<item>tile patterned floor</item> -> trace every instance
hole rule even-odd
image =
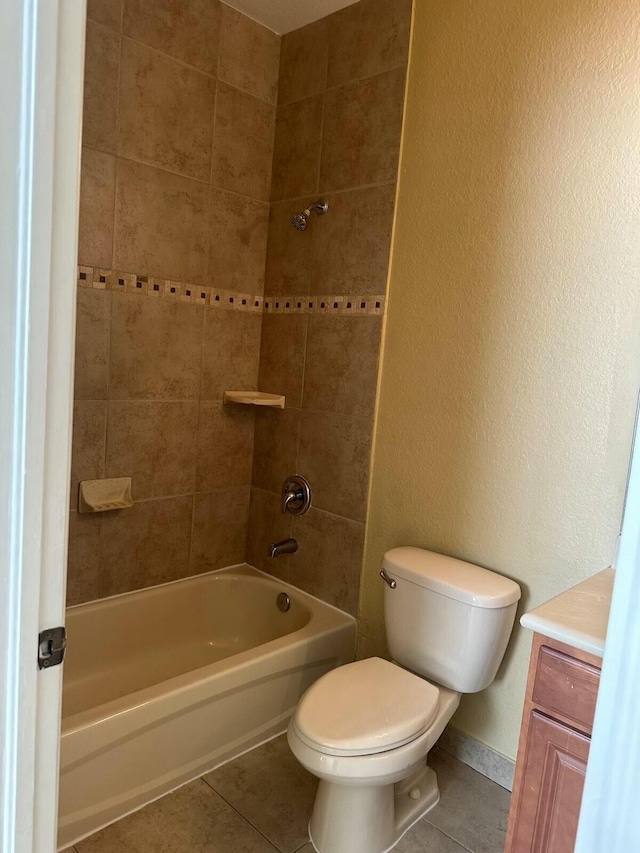
[[[294,759],[283,736],[262,746],[86,839],[63,853],[314,853],[308,840],[307,827],[317,783]],[[435,748],[430,755],[430,763],[438,775],[441,797],[439,805],[413,827],[394,849],[396,853],[503,853],[510,794],[508,792],[443,751]]]

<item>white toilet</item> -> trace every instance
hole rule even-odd
[[[375,657],[346,665],[325,674],[303,695],[288,728],[288,743],[302,766],[321,779],[308,831],[317,853],[383,853],[392,849],[409,827],[439,802],[436,774],[426,764],[427,755],[458,706],[462,693],[478,692],[492,683],[505,652],[521,593],[518,585],[505,577],[462,561],[414,547],[398,547],[384,554],[382,576],[386,583],[384,595],[387,643],[394,663]]]

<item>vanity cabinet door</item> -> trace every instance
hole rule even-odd
[[[530,717],[522,789],[524,793],[521,800],[512,850],[516,853],[571,853],[574,849],[590,741],[589,737],[564,724],[533,710]]]

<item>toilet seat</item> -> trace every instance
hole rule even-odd
[[[339,756],[358,756],[371,755],[398,748],[420,737],[435,720],[440,700],[440,690],[434,685],[394,664],[379,658],[370,658],[337,668],[324,675],[309,688],[298,705],[292,724],[298,738],[308,746],[325,754]]]

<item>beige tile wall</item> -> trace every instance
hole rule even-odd
[[[282,38],[266,272],[265,295],[385,294],[386,288],[409,43],[411,0],[365,0]],[[381,317],[352,316],[264,314],[259,378],[261,390],[286,394],[287,408],[283,411],[259,411],[256,417],[252,485],[247,546],[247,561],[353,613],[357,611],[381,330]],[[296,471],[308,476],[314,491],[314,506],[307,516],[294,520],[279,513],[279,491],[285,476]],[[328,198],[330,211],[324,217],[312,219],[307,232],[298,232],[289,224],[289,216],[320,196]],[[269,560],[266,555],[269,542],[293,534],[301,545],[297,554]]]
[[[243,293],[262,294],[264,285],[280,37],[216,0],[88,0],[79,264],[212,286]],[[222,391],[257,386],[261,316],[126,293],[79,288],[68,590],[71,604],[196,573],[243,560],[250,492],[254,425],[252,412],[222,405]],[[79,479],[131,475],[136,506],[126,511],[89,516],[75,512]]]
[[[364,0],[281,39],[217,0],[89,0],[88,15],[79,262],[84,265],[207,285],[242,293],[273,295],[384,294],[386,289],[412,0]],[[68,601],[74,603],[204,571],[244,559],[355,614],[357,608],[382,317],[244,313],[127,293],[80,288],[78,314]],[[132,475],[135,509],[91,517],[72,511],[80,478]],[[314,489],[314,508],[296,521],[279,513],[279,490],[285,476],[296,471],[308,475]],[[286,410],[253,412],[220,404],[224,389],[256,387],[287,395]],[[288,217],[322,194],[331,210],[302,233],[291,228]],[[295,535],[301,547],[295,556],[267,560],[269,542]]]

